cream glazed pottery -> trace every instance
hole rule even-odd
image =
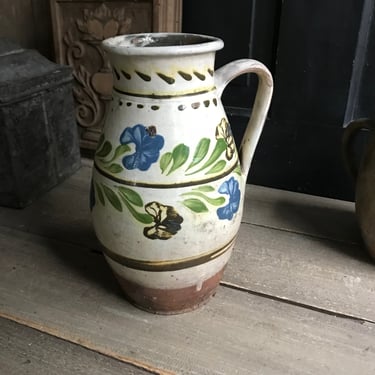
[[[241,221],[246,180],[253,154],[260,136],[271,100],[273,85],[271,73],[258,61],[247,59],[232,62],[214,72],[215,52],[223,47],[223,40],[208,36],[178,33],[152,33],[117,36],[104,41],[103,46],[111,62],[114,78],[113,99],[109,107],[102,135],[96,150],[92,179],[91,200],[92,218],[96,234],[103,246],[106,259],[130,302],[141,308],[152,312],[168,314],[189,311],[199,306],[213,295],[230,257]],[[229,123],[220,100],[223,90],[232,79],[244,73],[256,73],[259,78],[259,86],[251,117],[238,155]]]

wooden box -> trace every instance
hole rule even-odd
[[[22,49],[18,46],[0,39],[0,205],[20,208],[30,204],[36,198],[69,176],[80,167],[79,141],[74,116],[74,105],[72,93],[72,79],[71,68],[53,63],[42,56],[36,51]]]

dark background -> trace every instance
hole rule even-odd
[[[256,184],[312,194],[350,200],[354,200],[354,182],[346,171],[341,153],[341,142],[345,124],[352,119],[363,117],[375,117],[375,19],[375,0],[234,0],[230,2],[211,0],[183,0],[183,31],[220,36],[225,42],[225,48],[217,54],[217,67],[233,60],[248,57],[258,59],[267,65],[274,76],[275,88],[269,116],[256,152],[248,182]],[[49,0],[1,0],[0,5],[0,36],[9,38],[23,47],[36,49],[49,59],[54,60],[53,35]],[[257,82],[255,77],[242,76],[229,85],[224,92],[223,99],[237,141],[240,141],[250,113]],[[356,145],[358,158],[367,138],[366,132],[362,132]]]
[[[373,117],[375,109],[375,43],[374,0],[316,0],[311,2],[296,0],[236,0],[230,3],[211,0],[184,0],[182,31],[214,35],[222,38],[226,46],[217,55],[217,67],[236,59],[247,57],[259,60],[268,66],[274,76],[275,88],[271,110],[257,149],[248,182],[256,184],[317,195],[349,200],[354,200],[354,183],[345,168],[341,151],[341,143],[344,127],[350,120],[361,117]],[[250,113],[250,109],[257,83],[256,79],[244,76],[235,80],[224,92],[223,98],[236,140],[240,141]],[[356,146],[359,156],[367,137],[364,131],[360,136]]]

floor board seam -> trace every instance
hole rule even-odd
[[[336,243],[344,244],[352,246],[361,246],[361,244],[362,243],[353,241],[341,240],[337,238],[330,237],[321,235],[308,233],[306,232],[294,230],[286,228],[280,228],[263,224],[249,222],[247,221],[241,221],[241,224],[245,225],[249,225],[262,228],[269,229],[281,232],[291,233],[293,234],[300,235],[311,238],[318,239],[335,242]]]
[[[302,302],[295,301],[290,299],[253,290],[233,283],[222,280],[220,283],[220,285],[227,288],[244,292],[253,295],[268,299],[298,307],[314,311],[333,316],[340,318],[346,319],[362,324],[366,323],[375,324],[375,320],[360,317],[353,315],[347,314],[332,310],[327,309],[317,306],[306,304]]]
[[[99,348],[89,341],[78,337],[74,337],[68,334],[59,334],[56,329],[33,321],[20,318],[0,311],[0,317],[26,327],[31,328],[40,332],[75,345],[77,345],[88,350],[129,365],[147,372],[154,375],[176,375],[176,373],[168,370],[161,369],[135,359],[117,354],[103,348]]]
[[[252,289],[229,282],[224,280],[226,275],[224,273],[224,279],[220,283],[220,285],[233,289],[251,294],[296,306],[320,312],[339,317],[353,320],[362,323],[367,322],[375,325],[375,320],[360,317],[353,315],[342,313],[332,310],[326,309],[322,307],[306,304],[286,298],[281,297],[274,295],[252,290]],[[12,231],[21,232],[32,236],[36,236],[42,238],[46,238],[59,243],[68,245],[74,247],[78,246],[84,251],[88,251],[97,255],[103,255],[103,251],[101,250],[101,246],[99,242],[97,247],[92,247],[84,244],[80,244],[75,242],[67,241],[53,237],[31,232],[27,232],[16,228],[5,226],[0,223],[0,229],[3,228]],[[254,225],[246,223],[244,224]]]

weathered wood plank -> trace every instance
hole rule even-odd
[[[101,255],[65,243],[2,227],[0,231],[0,249],[2,260],[0,264],[0,315],[32,326],[103,353],[110,353],[114,356],[182,374],[319,374],[373,374],[375,370],[375,325],[336,317],[273,300],[222,287],[208,305],[194,312],[177,316],[162,317],[143,312],[129,305],[122,297]]]
[[[92,227],[89,209],[89,193],[91,173],[91,165],[87,166],[87,161],[76,174],[44,195],[30,206],[21,210],[2,207],[0,209],[0,225],[4,225],[8,227],[53,238],[61,239],[69,242],[81,244],[92,247],[97,247],[98,243]]]
[[[6,375],[36,374],[41,375],[49,375],[53,374],[66,375],[77,374],[88,375],[101,375],[105,374],[112,375],[124,374],[131,375],[146,375],[151,373],[102,355],[82,347],[54,337],[41,332],[5,319],[0,318],[0,373]]]
[[[354,203],[281,190],[252,185],[247,185],[244,209],[243,222],[300,233],[306,234],[318,237],[333,239],[342,242],[357,243],[361,243],[361,239],[359,230],[355,215]]]
[[[375,265],[366,252],[359,245],[345,243],[247,224],[242,224],[233,254],[224,275],[224,280],[256,292],[270,295],[327,310],[361,318],[375,322],[375,301],[374,297],[375,279]]]
[[[374,269],[361,247],[355,245],[356,228],[352,203],[253,186],[248,186],[245,211],[244,222],[255,223],[257,226],[243,224],[240,232],[235,251],[224,277],[225,281],[257,292],[264,293],[329,310],[360,317],[371,321],[375,319],[375,305],[372,288]],[[0,208],[0,224],[13,228],[85,246],[94,249],[100,248],[92,228],[88,205],[88,194],[92,163],[85,159],[79,172],[26,209],[20,210]],[[317,236],[336,239],[334,241],[318,240]],[[297,232],[309,234],[314,237],[297,235]],[[284,229],[275,231],[266,227]]]

